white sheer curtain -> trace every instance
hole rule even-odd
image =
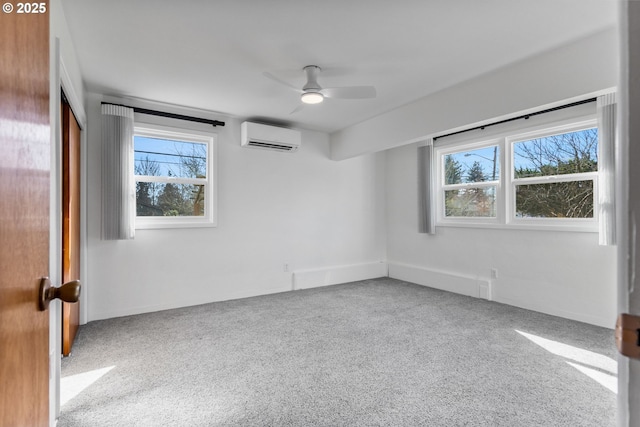
[[[597,97],[598,132],[599,137],[598,144],[599,148],[598,157],[598,167],[599,171],[598,186],[599,228],[599,241],[600,245],[615,245],[615,215],[615,189],[614,185],[615,173],[616,119],[616,97],[614,92]]]
[[[120,240],[133,239],[135,232],[135,184],[133,180],[133,157],[134,113],[133,108],[109,104],[102,104],[102,239],[107,240]]]
[[[419,216],[419,233],[428,234],[435,234],[435,220],[433,198],[434,200],[433,187],[433,175],[432,166],[433,156],[433,140],[429,139],[419,144],[417,152],[418,164],[418,186],[419,196],[418,200]]]

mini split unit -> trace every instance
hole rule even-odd
[[[276,151],[294,152],[300,147],[301,141],[301,133],[297,130],[256,123],[246,121],[241,124],[241,146]]]

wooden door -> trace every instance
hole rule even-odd
[[[39,311],[38,302],[40,280],[49,272],[49,243],[50,153],[49,82],[49,3],[44,0],[45,13],[27,14],[7,13],[7,8],[0,16],[0,133],[0,425],[9,427],[20,426],[39,427],[49,425],[49,311]]]
[[[80,128],[69,104],[64,96],[61,107],[62,133],[62,149],[63,153],[62,164],[62,281],[64,283],[80,279],[80,161],[81,139]],[[62,302],[62,355],[69,356],[79,325],[79,302],[73,303]]]

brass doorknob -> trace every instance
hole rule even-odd
[[[79,280],[71,281],[66,283],[59,287],[52,287],[49,278],[47,277],[41,279],[39,298],[39,307],[40,311],[44,311],[48,309],[49,304],[51,300],[56,299],[71,303],[77,302],[79,299],[81,288],[81,284]]]

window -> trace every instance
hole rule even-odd
[[[594,219],[594,184],[597,178],[598,163],[597,156],[598,133],[595,127],[567,132],[537,135],[529,139],[512,141],[513,163],[512,193],[515,194],[514,207],[514,218],[542,219],[547,218],[571,218]]]
[[[134,139],[134,174],[136,189],[136,228],[169,228],[215,226],[215,187],[214,172],[215,150],[214,135],[200,132],[150,125],[135,126]]]
[[[579,121],[567,122],[557,125],[538,126],[535,130],[523,131],[510,127],[511,131],[494,132],[493,137],[484,140],[458,139],[435,147],[438,224],[442,225],[557,228],[590,231],[597,231],[596,198],[598,174],[598,130],[594,119],[583,119]]]
[[[499,149],[496,145],[473,149],[468,149],[447,153],[443,155],[444,203],[444,215],[449,218],[458,217],[496,218],[496,200],[500,174],[499,165]]]

